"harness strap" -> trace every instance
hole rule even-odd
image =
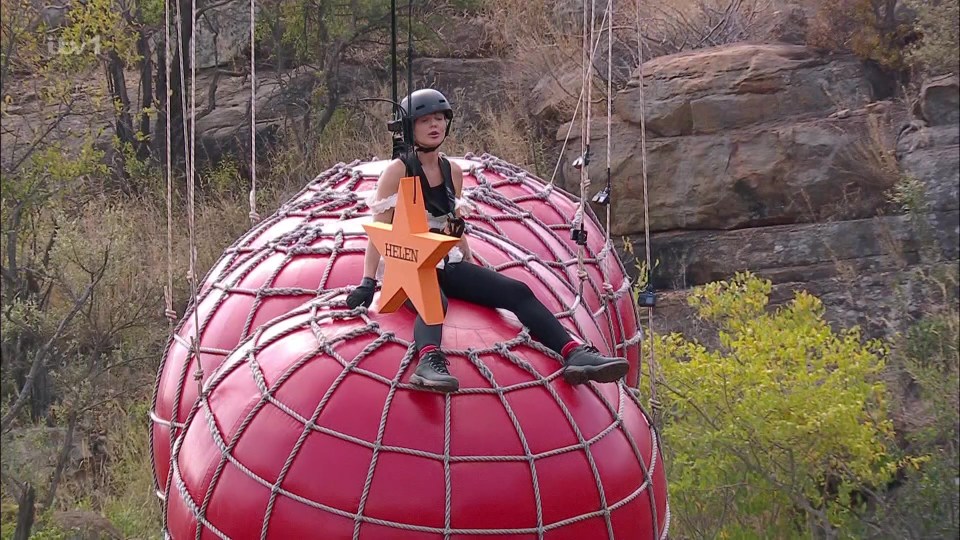
[[[454,212],[456,204],[456,198],[452,180],[452,169],[449,161],[446,157],[440,156],[439,163],[442,179],[442,185],[445,189],[447,197],[447,201],[446,208],[440,207],[434,200],[427,196],[428,191],[436,189],[430,185],[418,156],[413,152],[403,155],[400,159],[404,162],[407,176],[414,176],[419,178],[424,195],[427,208],[432,215],[439,217]]]

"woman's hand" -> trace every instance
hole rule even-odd
[[[463,261],[473,263],[474,259],[473,254],[471,249],[466,235],[461,237],[459,244],[457,244],[463,254]]]

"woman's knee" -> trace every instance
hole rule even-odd
[[[520,302],[534,297],[533,291],[525,282],[515,279],[511,279],[502,290],[502,294],[508,295],[511,300],[515,302]]]

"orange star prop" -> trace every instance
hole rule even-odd
[[[415,177],[405,177],[400,180],[397,203],[392,225],[376,222],[362,225],[385,262],[383,281],[377,310],[386,313],[397,311],[409,298],[426,324],[442,324],[444,315],[435,267],[446,254],[459,242],[459,238],[429,232],[421,186]]]

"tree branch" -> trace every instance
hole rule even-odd
[[[48,490],[45,498],[40,507],[44,509],[49,509],[52,505],[67,462],[69,458],[78,421],[78,415],[75,411],[70,413],[66,432],[64,438],[57,460],[57,464]]]
[[[13,209],[12,223],[7,232],[7,268],[3,268],[3,277],[9,281],[9,286],[19,288],[19,270],[17,260],[17,235],[22,219],[23,202],[19,200]]]
[[[208,11],[227,5],[234,2],[236,0],[221,0],[221,1],[198,8],[196,14],[196,18],[198,19],[202,16]]]
[[[43,133],[34,139],[26,153],[17,160],[8,170],[11,172],[18,170],[21,165],[35,152],[44,138],[48,135],[71,113],[73,105],[78,97],[71,95],[71,100],[66,105],[66,110],[59,113],[57,117],[47,128]]]
[[[92,281],[81,296],[75,302],[69,313],[61,320],[57,328],[51,337],[40,349],[34,357],[30,370],[15,401],[5,415],[0,420],[0,432],[6,432],[18,414],[26,404],[33,390],[33,384],[41,369],[45,364],[56,341],[62,337],[70,323],[81,310],[95,288],[103,277],[102,271]]]

